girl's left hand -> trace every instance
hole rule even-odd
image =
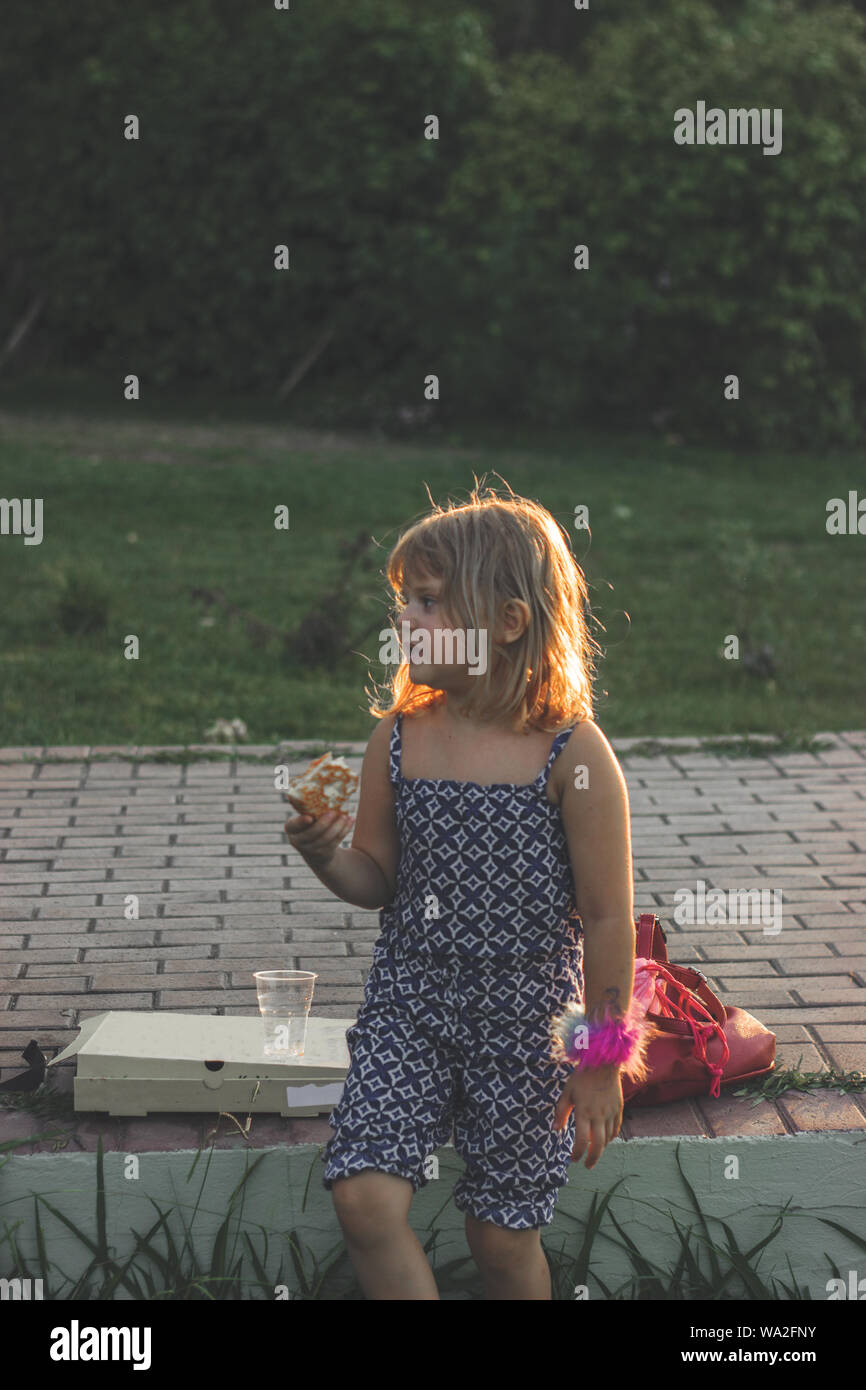
[[[575,1070],[566,1082],[554,1113],[554,1130],[564,1129],[573,1108],[575,1112],[575,1139],[572,1155],[573,1160],[579,1160],[589,1145],[585,1168],[593,1169],[606,1145],[619,1133],[623,1115],[623,1100],[619,1066]]]

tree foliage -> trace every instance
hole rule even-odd
[[[864,204],[866,181],[866,42],[863,21],[848,4],[782,0],[666,0],[583,13],[569,7],[494,1],[337,0],[280,11],[223,0],[179,0],[157,12],[92,0],[72,22],[58,0],[17,8],[0,51],[0,103],[7,140],[0,180],[0,332],[4,341],[36,294],[46,305],[16,363],[74,363],[114,377],[133,370],[145,381],[275,393],[323,333],[310,381],[354,381],[356,414],[374,400],[419,401],[427,374],[440,376],[443,416],[494,412],[555,422],[628,420],[747,440],[855,441],[864,423]],[[707,106],[783,109],[783,153],[766,157],[759,146],[682,147],[673,141],[674,110]],[[730,372],[740,377],[740,402],[724,402],[721,383]],[[274,269],[274,246],[289,246],[290,270]],[[574,269],[574,246],[589,246],[589,270]],[[124,140],[124,119],[135,114],[142,138]],[[429,115],[439,118],[439,140],[423,138]]]

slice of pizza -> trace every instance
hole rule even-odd
[[[358,776],[348,766],[343,758],[326,753],[313,761],[299,777],[291,779],[288,787],[283,794],[285,800],[302,813],[317,818],[329,810],[341,810],[354,792],[359,782]]]

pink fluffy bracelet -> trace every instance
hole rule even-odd
[[[594,1067],[617,1066],[636,1083],[642,1084],[648,1076],[646,1052],[649,1043],[660,1031],[647,1021],[645,1010],[640,1001],[633,996],[628,1012],[612,1017],[608,1015],[601,1021],[588,1020],[581,1005],[576,1002],[569,1003],[551,1023],[552,1054],[555,1060],[573,1063],[576,1070],[586,1070]]]

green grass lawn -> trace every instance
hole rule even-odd
[[[11,402],[8,387],[0,400],[0,496],[44,498],[43,544],[26,547],[20,536],[0,535],[2,677],[0,745],[200,742],[216,717],[244,719],[252,744],[287,738],[360,739],[372,731],[363,686],[383,677],[377,631],[387,623],[387,594],[379,572],[400,529],[427,509],[425,482],[438,501],[471,488],[473,473],[497,470],[514,488],[546,505],[567,528],[590,582],[597,637],[607,652],[598,672],[596,719],[610,736],[729,735],[756,732],[803,734],[864,726],[864,537],[826,534],[826,503],[863,482],[862,462],[852,456],[739,455],[638,438],[545,438],[538,432],[471,428],[430,443],[387,440],[290,425],[261,410],[244,420],[236,409],[211,406],[199,415],[137,404],[117,408],[41,409],[34,401]],[[345,622],[350,633],[382,614],[359,654],[327,669],[293,669],[283,661],[279,641],[256,648],[241,624],[190,599],[191,587],[222,588],[233,603],[282,630],[295,625],[338,570],[337,544],[361,528],[378,542],[376,569],[360,580]],[[58,588],[63,576],[107,589],[106,629],[75,637],[61,628]],[[721,656],[724,638],[745,628],[755,643],[770,643],[778,670],[771,680]],[[574,507],[588,504],[593,538],[573,530]],[[282,503],[290,508],[290,530],[273,529],[273,508]],[[125,660],[122,643],[129,633],[140,639],[140,660]]]

